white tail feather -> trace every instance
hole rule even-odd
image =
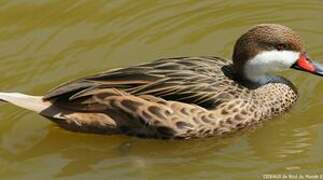
[[[0,91],[0,100],[2,100],[10,103],[22,108],[33,111],[39,113],[45,109],[47,109],[51,104],[52,103],[48,102],[42,100],[42,96],[32,96],[19,93],[1,93]]]

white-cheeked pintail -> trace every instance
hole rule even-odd
[[[296,89],[290,81],[282,77],[270,74],[272,72],[292,68],[323,76],[323,66],[310,60],[306,53],[300,36],[288,27],[274,24],[262,24],[252,28],[242,35],[235,44],[232,61],[218,57],[181,57],[160,59],[151,63],[124,68],[111,70],[77,80],[66,83],[52,90],[44,96],[30,96],[18,93],[0,93],[0,99],[29,110],[34,111],[45,117],[49,118],[63,128],[74,131],[104,134],[122,134],[155,138],[198,138],[228,134],[248,128],[279,115],[290,109],[298,97]]]

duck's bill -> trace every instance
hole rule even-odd
[[[322,65],[318,63],[313,61],[304,54],[305,55],[301,55],[299,59],[297,60],[295,64],[293,64],[291,68],[292,68],[303,71],[309,72],[316,75],[323,76],[323,65]]]

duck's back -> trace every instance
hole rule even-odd
[[[181,57],[179,58],[167,58],[158,60],[151,63],[125,68],[112,70],[104,72],[74,81],[66,83],[49,92],[43,99],[48,100],[55,99],[59,101],[68,101],[88,93],[90,91],[94,93],[101,90],[110,88],[125,92],[135,96],[144,95],[152,95],[167,100],[171,100],[194,104],[201,106],[208,109],[212,108],[218,105],[223,101],[232,98],[237,98],[241,92],[246,89],[234,81],[230,73],[226,67],[232,62],[218,57]]]

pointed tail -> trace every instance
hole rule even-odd
[[[44,110],[48,108],[51,104],[50,102],[44,101],[42,100],[42,96],[32,96],[19,93],[4,93],[0,92],[0,100],[10,103],[22,108],[33,111],[39,113]]]

